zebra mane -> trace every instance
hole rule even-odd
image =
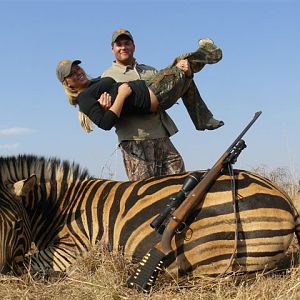
[[[83,169],[76,163],[63,160],[63,161],[57,158],[46,158],[42,156],[30,155],[25,155],[0,157],[0,183],[11,182],[15,182],[20,180],[25,179],[34,174],[36,175],[39,181],[52,180],[57,180],[61,181],[66,180],[70,181],[81,180],[88,178],[91,178],[87,170],[88,169]]]

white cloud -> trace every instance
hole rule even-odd
[[[15,127],[11,127],[13,128],[1,129],[0,132],[0,136],[4,136],[19,135],[31,134],[31,133],[35,132],[35,130],[27,128]]]
[[[15,144],[5,144],[1,145],[0,143],[0,149],[15,149],[19,147],[19,144],[17,143],[13,143]]]

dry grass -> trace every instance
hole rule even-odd
[[[47,279],[34,277],[28,274],[18,277],[0,275],[0,299],[6,300],[14,299],[31,300],[35,299],[46,300],[109,299],[117,300],[128,299],[183,300],[187,299],[219,300],[235,299],[240,300],[259,300],[264,299],[269,300],[300,300],[300,275],[299,258],[293,259],[293,253],[298,252],[299,247],[294,240],[290,248],[288,257],[280,266],[285,268],[288,264],[289,268],[284,272],[273,272],[256,274],[249,278],[239,278],[231,276],[223,278],[186,278],[178,282],[165,273],[160,275],[155,288],[151,290],[149,294],[144,294],[127,288],[125,284],[130,272],[136,268],[119,253],[109,253],[98,245],[88,253],[85,257],[81,258],[67,276],[52,276]],[[283,169],[266,174],[266,170],[261,168],[254,171],[270,178],[285,189],[293,199],[299,189],[298,183],[287,184],[287,174]],[[294,261],[291,268],[290,261]]]
[[[289,268],[285,273],[269,273],[253,275],[253,278],[237,278],[230,276],[223,278],[187,278],[178,283],[173,280],[168,274],[161,274],[155,288],[151,290],[149,294],[145,294],[129,289],[125,285],[129,273],[134,267],[118,253],[113,254],[105,251],[99,246],[97,246],[83,258],[79,259],[76,265],[69,275],[64,277],[53,276],[47,279],[43,278],[34,278],[27,274],[20,278],[9,276],[0,275],[0,299],[6,300],[9,299],[73,300],[80,299],[112,299],[116,300],[127,299],[162,299],[166,300],[189,299],[212,299],[221,300],[231,299],[244,300],[265,299],[284,300],[286,299],[295,300],[300,298],[300,267],[295,267]]]
[[[293,199],[298,195],[300,188],[299,183],[299,179],[297,179],[297,176],[295,171],[290,169],[291,168],[283,167],[279,167],[275,169],[270,169],[266,166],[265,165],[261,165],[251,170],[254,172],[269,179],[285,190],[289,196]]]

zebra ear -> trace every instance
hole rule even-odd
[[[36,175],[32,174],[29,178],[22,180],[21,180],[13,184],[13,190],[16,196],[26,196],[33,188],[36,183],[37,177],[36,179]]]

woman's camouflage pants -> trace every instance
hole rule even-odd
[[[179,98],[182,98],[184,104],[196,129],[199,130],[204,130],[207,122],[213,115],[204,102],[196,85],[193,79],[187,78],[182,71],[175,66],[180,59],[187,59],[189,62],[193,72],[198,72],[207,64],[213,64],[222,59],[222,53],[221,49],[214,45],[211,45],[207,48],[199,47],[195,52],[191,52],[180,56],[175,59],[172,65],[162,70],[147,82],[148,87],[152,90],[157,97],[161,109],[166,110],[176,103]]]

